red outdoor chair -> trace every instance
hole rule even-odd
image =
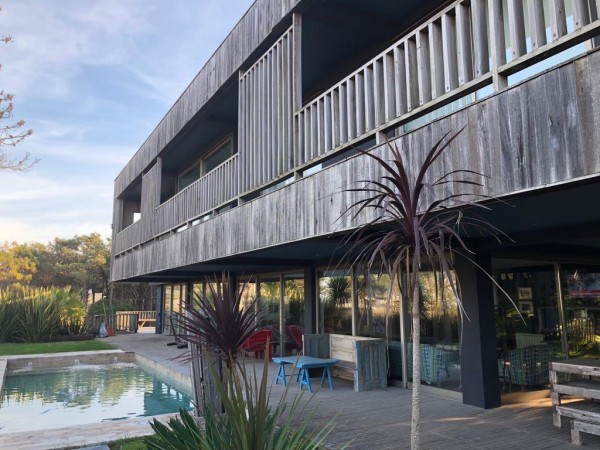
[[[263,329],[255,332],[242,344],[241,348],[245,356],[246,355],[252,352],[256,358],[263,359],[265,354],[266,349],[269,361],[271,360],[272,354],[271,348],[272,344],[272,331]]]
[[[294,349],[299,352],[303,352],[303,341],[304,327],[300,325],[287,325],[286,329],[288,335],[291,339],[290,345],[290,349]]]

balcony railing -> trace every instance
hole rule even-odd
[[[114,254],[118,254],[138,244],[140,240],[141,222],[138,220],[130,225],[126,228],[119,232],[116,236],[114,247]]]
[[[454,3],[404,37],[372,60],[312,101],[295,114],[295,126],[296,162],[303,164],[320,157],[328,152],[361,140],[380,131],[384,131],[424,113],[438,108],[491,83],[496,91],[506,86],[506,76],[596,35],[600,27],[600,21],[591,19],[591,11],[597,11],[596,0],[571,0],[572,18],[566,19],[565,0],[462,0]]]
[[[238,169],[238,155],[236,154],[156,208],[148,213],[142,215],[141,219],[120,232],[115,237],[114,250],[115,256],[140,244],[145,240],[152,238],[173,230],[235,199],[239,194]],[[152,185],[158,180],[149,180]]]
[[[239,195],[238,170],[238,153],[230,158],[171,198],[156,208],[154,216],[154,236],[158,235],[181,226],[190,221],[205,214],[234,199]]]

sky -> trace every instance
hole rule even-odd
[[[65,238],[96,232],[108,238],[111,234],[113,186],[115,178],[252,3],[248,0],[5,0],[0,3],[0,35],[11,35],[15,42],[0,46],[0,90],[14,94],[14,120],[23,119],[35,133],[12,151],[16,158],[27,151],[40,161],[26,173],[0,172],[0,242],[48,242],[57,237]]]

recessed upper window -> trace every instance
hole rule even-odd
[[[223,142],[219,145],[212,151],[207,154],[203,159],[204,165],[204,174],[205,174],[211,171],[231,157],[233,154],[233,142],[230,136],[226,141]]]
[[[221,141],[205,154],[201,158],[185,171],[178,176],[178,191],[182,190],[217,167],[231,157],[234,153],[234,148],[232,136],[228,136],[227,138]]]

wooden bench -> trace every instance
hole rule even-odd
[[[583,432],[600,435],[600,403],[585,400],[585,401],[574,402],[563,405],[555,406],[557,417],[554,423],[558,422],[558,426],[562,427],[562,417],[567,417],[572,419],[571,424],[571,439],[573,444],[578,445],[582,445],[582,439],[580,433]]]
[[[551,363],[550,377],[551,387],[551,396],[553,407],[553,421],[555,426],[562,427],[564,417],[571,418],[571,440],[574,445],[582,445],[581,432],[600,435],[600,387],[600,381],[598,377],[600,373],[600,360],[565,360]],[[562,404],[563,395],[582,398],[583,400]],[[562,373],[562,378],[558,375]]]
[[[596,435],[600,435],[600,425],[585,422],[581,422],[577,420],[572,420],[571,438],[572,444],[577,445],[582,445],[583,443],[580,432],[584,432]]]
[[[354,390],[358,392],[373,389],[385,389],[387,385],[387,356],[385,340],[378,338],[329,334],[304,334],[303,339],[303,347],[304,355],[322,358],[332,358],[340,361],[333,368],[333,375],[342,378],[352,380],[354,384]]]

